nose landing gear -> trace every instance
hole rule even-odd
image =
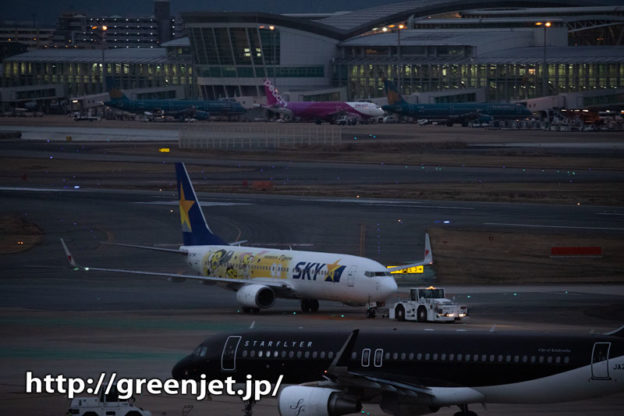
[[[302,299],[301,302],[301,308],[302,312],[307,313],[314,313],[318,311],[319,309],[319,304],[318,300],[314,299]]]

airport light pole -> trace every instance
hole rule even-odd
[[[272,55],[273,73],[273,84],[276,88],[276,33],[275,26],[270,24],[269,29],[271,30],[272,34],[272,47],[273,51]]]
[[[103,25],[99,28],[101,31],[101,49],[102,55],[101,59],[102,63],[101,62],[102,68],[101,74],[102,80],[102,93],[106,93],[106,67],[105,60],[106,38],[106,33],[108,29],[107,25]],[[98,26],[93,26],[92,29],[97,30]]]
[[[397,27],[397,89],[400,94],[401,92],[401,38],[401,30],[405,29],[405,24],[399,24]]]
[[[536,22],[536,26],[543,26],[543,54],[542,77],[542,96],[547,96],[547,52],[546,48],[547,34],[547,28],[551,27],[552,23],[549,21],[544,22]]]

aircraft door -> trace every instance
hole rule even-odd
[[[608,366],[609,352],[611,344],[610,342],[596,342],[593,347],[591,368],[592,370],[592,380],[608,380],[610,379]]]
[[[236,353],[242,336],[229,336],[226,341],[224,347],[222,354],[221,361],[221,369],[225,371],[236,371]]]
[[[353,287],[354,286],[355,276],[357,272],[357,267],[355,266],[350,266],[348,270],[347,277],[347,284],[349,287]]]

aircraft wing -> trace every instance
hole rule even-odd
[[[345,391],[363,400],[378,397],[382,394],[390,394],[398,396],[403,403],[411,403],[417,405],[442,406],[472,402],[479,402],[484,400],[483,394],[471,388],[462,386],[452,387],[431,387],[424,385],[418,385],[375,376],[375,371],[368,373],[349,371],[346,360],[351,356],[359,330],[355,329],[351,334],[326,371],[326,380],[315,383],[320,387],[328,387]],[[370,367],[375,368],[372,361]],[[376,360],[372,355],[370,360]],[[432,378],[429,374],[428,379]]]
[[[388,271],[395,272],[415,267],[420,266],[433,264],[433,259],[431,247],[430,238],[428,232],[425,235],[425,247],[423,260],[418,262],[413,263],[399,266],[388,267]]]
[[[199,275],[170,273],[162,272],[148,271],[125,269],[95,267],[79,265],[69,250],[62,237],[60,240],[62,245],[68,262],[75,270],[90,271],[101,271],[113,273],[118,273],[148,276],[165,277],[175,281],[178,280],[192,279],[201,281],[206,284],[221,284],[226,286],[231,289],[235,290],[248,284],[261,284],[269,287],[275,291],[276,295],[283,297],[296,297],[295,290],[285,281],[279,281],[276,279],[266,279],[261,278],[253,279],[238,279]]]

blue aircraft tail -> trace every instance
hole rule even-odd
[[[398,90],[396,84],[392,81],[384,80],[384,85],[389,105],[400,104],[405,104],[406,102]]]
[[[212,232],[207,224],[202,210],[185,167],[184,163],[176,163],[176,170],[179,205],[181,225],[183,237],[183,244],[187,246],[196,245],[228,245],[224,241]]]

